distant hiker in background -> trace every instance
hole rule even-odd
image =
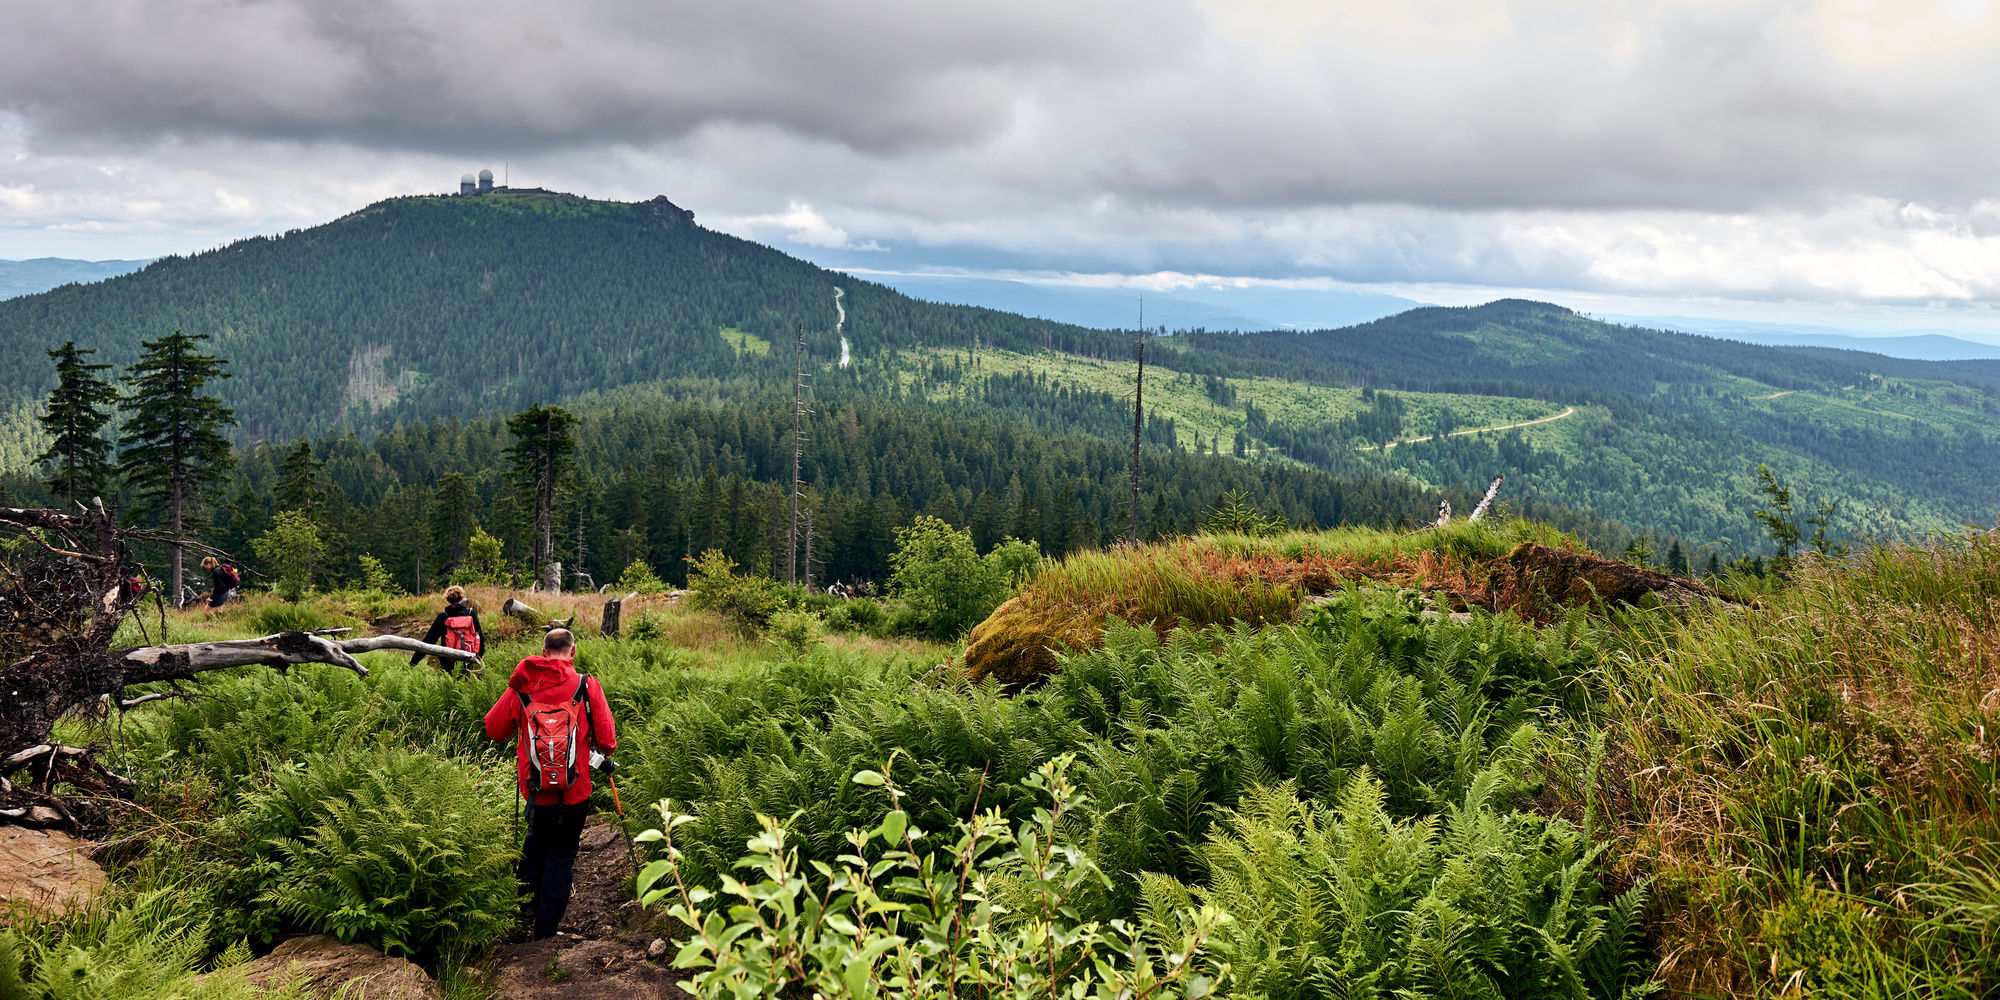
[[[221,563],[215,556],[207,556],[202,560],[201,567],[210,573],[210,592],[208,597],[206,615],[211,618],[216,610],[224,605],[240,586],[241,580],[239,572],[231,566]]]
[[[151,584],[140,567],[128,563],[124,568],[124,574],[120,583],[120,601],[128,603],[136,601],[152,591]]]
[[[589,809],[593,752],[609,755],[616,747],[615,724],[600,684],[574,671],[575,640],[570,630],[557,628],[546,633],[542,655],[527,657],[517,665],[504,692],[484,717],[486,735],[495,741],[518,735],[518,773],[521,795],[528,800],[527,827],[517,876],[527,891],[534,939],[554,937],[569,900],[575,856]]]
[[[481,655],[484,647],[483,630],[475,609],[467,602],[463,588],[455,585],[448,588],[444,595],[447,605],[435,618],[423,640],[426,644],[440,645]],[[440,663],[455,673],[470,669],[469,665],[440,659]],[[419,652],[412,655],[409,663],[415,667],[425,655]]]

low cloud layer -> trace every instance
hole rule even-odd
[[[460,171],[510,161],[517,180],[614,198],[666,193],[711,224],[833,260],[1342,279],[1774,300],[1990,303],[2000,298],[2000,102],[2000,11],[1970,2],[1504,3],[1235,0],[1205,4],[1036,0],[1011,5],[583,2],[556,6],[501,0],[449,11],[408,1],[72,0],[15,6],[0,40],[0,257],[98,247],[73,255],[136,256],[320,221],[380,195],[447,189]]]

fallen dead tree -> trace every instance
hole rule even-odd
[[[123,796],[131,783],[97,763],[88,748],[65,746],[51,736],[55,721],[77,710],[125,710],[153,701],[189,695],[183,685],[210,671],[252,665],[284,671],[297,664],[328,664],[368,675],[354,655],[386,648],[476,663],[475,655],[399,636],[335,639],[332,633],[284,632],[255,639],[110,648],[121,621],[134,610],[138,599],[122,588],[125,539],[149,535],[118,527],[100,501],[82,515],[50,510],[0,508],[0,522],[32,540],[40,551],[33,558],[11,561],[0,584],[0,614],[7,624],[0,636],[0,653],[17,658],[0,669],[0,821],[74,822],[74,815],[53,789],[64,783],[88,795]],[[135,694],[129,688],[163,683],[167,688]]]

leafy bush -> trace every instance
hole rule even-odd
[[[672,588],[660,579],[652,567],[642,559],[635,559],[625,567],[613,589],[622,594],[635,592],[648,595],[664,593]]]
[[[919,516],[911,526],[897,529],[898,550],[891,555],[891,586],[913,609],[913,633],[936,639],[952,639],[991,614],[1018,581],[1031,577],[1041,562],[1036,543],[1009,539],[981,558],[968,529],[956,529],[936,517]]]
[[[1218,982],[1193,970],[1204,943],[1228,918],[1211,908],[1159,913],[1149,927],[1078,919],[1068,904],[1101,873],[1060,827],[1064,811],[1088,805],[1064,776],[1068,757],[1043,764],[1023,784],[1050,799],[1013,830],[991,809],[956,822],[957,840],[947,845],[911,823],[886,775],[864,770],[852,776],[854,784],[888,787],[892,808],[873,829],[848,832],[851,849],[834,868],[822,866],[824,889],[813,890],[780,824],[765,816],[738,867],[764,876],[753,884],[725,881],[725,891],[743,901],[722,912],[704,906],[714,895],[679,878],[672,831],[694,819],[659,803],[662,827],[639,834],[638,841],[660,841],[669,857],[646,866],[637,880],[643,903],[669,902],[668,914],[694,931],[674,964],[699,970],[692,984],[702,995],[934,998],[1044,996],[1145,998],[1170,994],[1191,999],[1211,996]]]
[[[825,632],[825,624],[817,614],[800,610],[784,610],[773,614],[766,628],[765,634],[767,639],[789,654],[796,656],[820,642]]]
[[[250,797],[226,825],[242,838],[243,856],[223,878],[235,895],[262,904],[234,917],[247,925],[227,928],[266,942],[287,927],[329,933],[346,942],[364,942],[392,955],[431,958],[448,948],[471,952],[498,938],[511,924],[515,911],[514,858],[504,804],[512,784],[496,771],[485,777],[464,763],[394,744],[310,755],[301,765],[278,770],[270,787]]]
[[[1302,802],[1288,785],[1251,792],[1201,849],[1207,884],[1192,887],[1159,875],[1146,879],[1146,912],[1178,911],[1199,904],[1234,916],[1219,932],[1211,950],[1227,964],[1239,993],[1277,1000],[1305,1000],[1327,996],[1395,998],[1532,996],[1610,998],[1644,995],[1659,985],[1644,983],[1650,965],[1639,945],[1642,886],[1604,902],[1592,873],[1598,852],[1584,832],[1564,822],[1524,813],[1503,816],[1491,808],[1504,779],[1490,771],[1476,778],[1460,803],[1423,820],[1397,820],[1388,813],[1383,787],[1365,769],[1356,773],[1332,810]]]
[[[272,569],[277,581],[276,590],[288,600],[297,601],[312,587],[312,572],[316,565],[324,562],[327,552],[327,546],[319,527],[304,510],[286,510],[276,514],[270,529],[252,541],[252,547],[261,559]]]
[[[357,558],[358,574],[357,582],[362,590],[392,596],[400,593],[401,589],[383,563],[371,554],[364,553]]]
[[[860,632],[876,634],[888,619],[880,603],[870,598],[851,598],[835,602],[825,615],[824,619],[828,628],[837,632]]]
[[[788,605],[784,587],[776,581],[760,575],[737,575],[735,562],[719,550],[709,549],[700,556],[690,558],[689,604],[698,609],[716,611],[741,627],[753,630],[765,628],[773,615]]]
[[[467,542],[467,555],[464,563],[454,577],[455,581],[461,583],[480,583],[507,584],[512,582],[512,574],[507,567],[504,552],[504,541],[489,534],[476,525]]]
[[[631,639],[643,641],[653,641],[659,639],[663,634],[659,618],[650,610],[642,611],[627,631]]]

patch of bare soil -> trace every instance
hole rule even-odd
[[[658,998],[676,1000],[693,996],[674,984],[686,976],[667,964],[677,948],[666,938],[667,922],[654,911],[643,910],[631,896],[634,866],[627,841],[610,822],[586,827],[576,861],[572,897],[557,937],[540,941],[522,941],[500,945],[479,965],[501,996],[511,1000],[625,998]]]

